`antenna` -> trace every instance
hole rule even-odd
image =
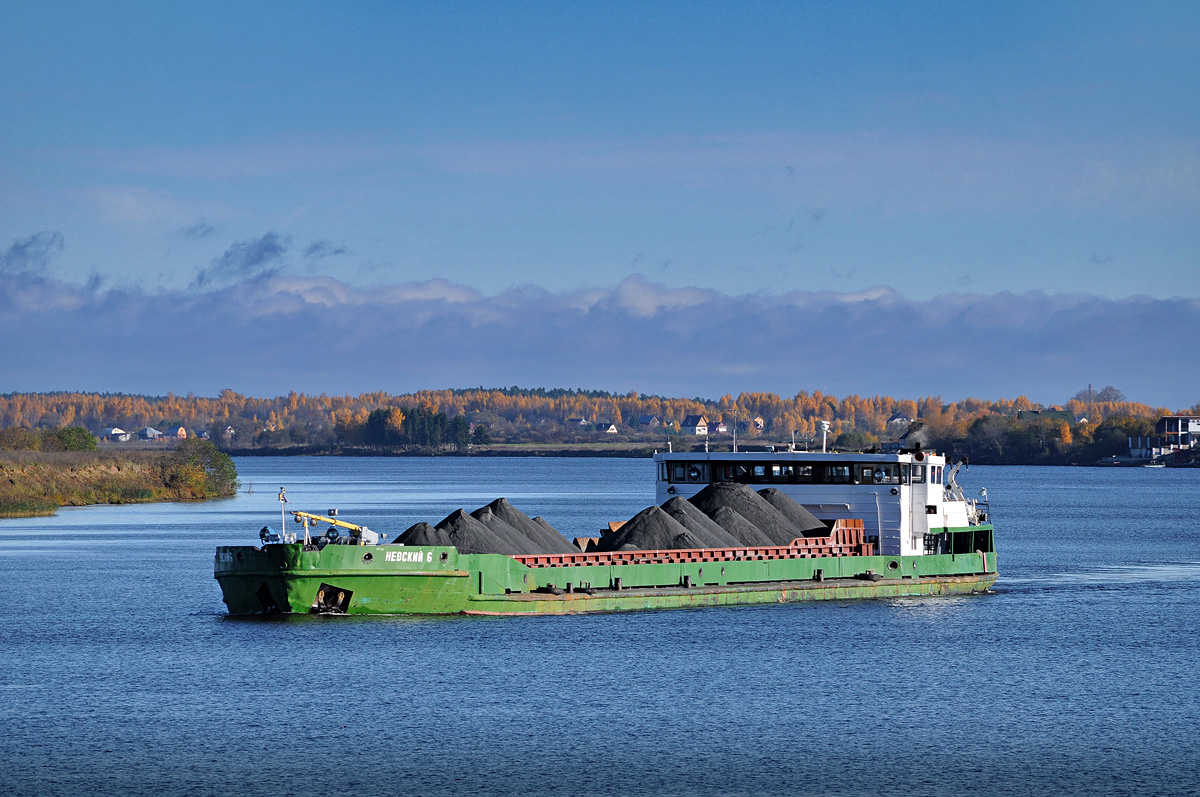
[[[281,487],[279,492],[278,499],[281,504],[281,528],[280,532],[282,540],[283,531],[286,527],[286,514],[285,509],[288,502],[286,495],[286,491],[284,487]]]

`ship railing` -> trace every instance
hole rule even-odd
[[[967,502],[968,508],[968,520],[970,525],[979,525],[988,523],[990,515],[990,507],[987,500],[972,499]]]
[[[840,519],[836,520],[828,536],[797,538],[785,546],[740,547],[689,549],[664,549],[602,552],[598,551],[564,554],[515,555],[511,558],[529,567],[561,567],[677,563],[697,563],[858,556],[874,555],[875,544],[867,541],[863,521],[859,519]]]

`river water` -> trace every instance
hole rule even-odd
[[[393,536],[417,520],[436,521],[460,505],[471,510],[501,495],[574,537],[653,503],[653,470],[647,459],[262,459],[238,460],[244,491],[232,499],[202,503],[68,509],[51,518],[0,521],[0,729],[0,795],[410,794],[651,795],[1197,794],[1200,789],[1200,603],[1200,470],[973,467],[959,479],[970,496],[982,485],[989,490],[1002,576],[992,595],[541,618],[227,618],[211,571],[215,545],[256,542],[260,526],[279,523],[278,488],[286,485],[292,509],[328,510]]]

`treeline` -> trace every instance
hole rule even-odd
[[[339,396],[292,393],[271,398],[248,397],[225,389],[216,397],[154,396],[95,393],[13,393],[0,395],[0,426],[35,431],[81,426],[96,434],[112,426],[132,432],[149,425],[164,430],[183,426],[192,434],[203,432],[226,449],[376,447],[454,448],[478,443],[475,430],[495,442],[570,443],[585,441],[649,442],[680,432],[680,424],[689,415],[705,416],[710,424],[737,425],[739,438],[772,441],[819,437],[819,422],[830,421],[833,437],[866,446],[893,439],[916,420],[931,438],[985,451],[1021,451],[1044,458],[1078,450],[1096,435],[1100,424],[1115,418],[1154,419],[1171,410],[1128,400],[1115,388],[1082,391],[1056,406],[1072,416],[1070,444],[1047,442],[1062,439],[1062,430],[1036,434],[1033,443],[1024,442],[1029,426],[1018,426],[1014,416],[1023,410],[1047,409],[1025,397],[944,402],[939,396],[909,399],[879,395],[838,397],[818,391],[803,391],[789,398],[766,392],[749,392],[712,399],[671,397],[577,389],[479,388],[394,393],[378,392]],[[1183,412],[1200,414],[1200,404]],[[611,423],[617,433],[602,433]]]
[[[1115,457],[1126,457],[1129,453],[1128,437],[1153,436],[1156,417],[1114,415],[1098,422],[1071,423],[1047,419],[1023,420],[1013,416],[986,415],[978,417],[969,423],[936,430],[924,428],[918,423],[908,436],[914,441],[943,452],[968,456],[971,462],[981,464],[1094,464]]]
[[[337,438],[343,445],[393,449],[429,448],[434,449],[450,446],[462,450],[472,444],[485,445],[492,443],[486,423],[473,426],[461,415],[450,417],[445,413],[425,407],[392,407],[373,410],[361,423],[351,419],[340,421],[336,427]]]
[[[65,426],[57,428],[29,429],[21,427],[11,427],[0,429],[0,450],[20,450],[54,452],[61,451],[97,451],[97,440],[86,428],[78,426]]]

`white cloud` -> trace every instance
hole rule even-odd
[[[55,231],[43,231],[24,238],[14,240],[7,250],[0,252],[0,274],[41,274],[45,272],[51,260],[64,249],[64,240],[62,234]]]
[[[955,398],[1028,395],[1045,403],[1064,400],[1087,383],[1116,384],[1135,399],[1181,407],[1196,403],[1195,386],[1181,375],[1200,372],[1200,355],[1195,348],[1162,347],[1161,340],[1187,340],[1200,325],[1200,300],[1106,299],[1083,295],[955,295],[913,302],[886,288],[855,294],[728,295],[701,289],[669,289],[638,277],[586,292],[557,293],[522,287],[492,296],[441,280],[356,289],[330,277],[259,276],[208,290],[149,294],[136,290],[98,292],[93,288],[11,273],[0,277],[0,336],[14,344],[0,349],[0,369],[10,390],[42,390],[62,387],[61,374],[71,373],[73,386],[116,391],[163,390],[214,392],[227,385],[246,392],[402,390],[482,384],[564,385],[685,395],[767,390],[789,395],[801,390]]]

